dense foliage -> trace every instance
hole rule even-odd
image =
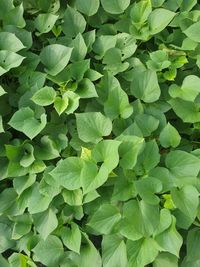
[[[200,6],[196,0],[12,0],[0,0],[0,193],[0,267],[34,267],[38,266],[59,267],[148,267],[200,267],[200,214],[199,203],[200,181]]]

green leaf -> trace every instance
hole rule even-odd
[[[78,88],[76,91],[77,94],[82,98],[91,98],[96,97],[98,96],[96,91],[94,83],[89,80],[88,78],[85,78],[79,83]]]
[[[152,10],[151,3],[152,2],[148,0],[144,0],[139,2],[134,2],[134,3],[131,9],[130,15],[133,23],[137,24],[141,24],[145,22],[150,14]]]
[[[200,230],[197,228],[193,228],[188,232],[187,241],[187,260],[190,261],[195,261],[200,260],[199,250],[200,248]]]
[[[155,72],[151,70],[140,71],[142,70],[138,71],[134,71],[132,78],[131,89],[131,93],[136,97],[144,101],[145,102],[150,103],[155,101],[159,99],[160,95],[160,86],[159,88],[156,72]]]
[[[47,73],[53,76],[55,76],[65,68],[68,63],[72,52],[72,48],[64,46],[65,45],[55,44],[51,44],[53,45],[49,45],[43,48],[40,54],[40,58],[42,63],[45,65]]]
[[[6,17],[4,13],[5,18],[4,16],[4,23],[6,23],[8,25],[14,25],[20,28],[21,28],[25,27],[26,23],[23,17],[24,10],[22,2],[21,4],[10,10],[9,11],[6,15]]]
[[[83,195],[82,191],[81,189],[77,189],[72,191],[64,189],[62,192],[62,197],[63,195],[64,200],[68,205],[73,206],[78,206],[82,205]]]
[[[171,147],[175,148],[176,147],[180,144],[181,138],[178,132],[175,127],[173,127],[169,122],[163,129],[160,134],[159,139],[162,146],[166,148]]]
[[[103,75],[95,70],[91,69],[88,69],[86,72],[85,77],[89,79],[91,81],[95,81],[101,78]]]
[[[39,90],[33,95],[32,100],[38,105],[43,106],[47,106],[53,103],[56,97],[56,92],[52,87],[46,86],[44,87]]]
[[[2,253],[13,247],[15,245],[15,241],[13,240],[12,239],[12,230],[11,226],[7,225],[6,223],[0,222],[0,242],[1,240],[0,245],[0,253]],[[0,262],[1,264],[1,259]],[[2,266],[4,266],[3,264]]]
[[[139,154],[138,161],[138,166],[142,168],[144,169],[142,170],[148,171],[156,167],[160,160],[160,158],[159,149],[157,144],[155,140],[151,140],[151,141],[146,142],[144,149],[140,155]]]
[[[118,223],[121,218],[121,216],[118,209],[114,206],[109,204],[104,204],[100,206],[100,207],[92,216],[87,224],[89,226],[99,233],[104,234],[110,234],[114,226]]]
[[[124,204],[123,210],[122,223],[121,221],[120,233],[127,238],[131,240],[138,240],[140,239],[144,236],[149,236],[149,237],[153,234],[159,223],[159,211],[158,206],[154,205],[150,205],[144,202],[143,200],[139,202],[135,200],[131,200]]]
[[[28,204],[27,202],[26,205],[28,206],[28,210],[30,214],[33,214],[42,212],[46,210],[47,210],[48,207],[52,199],[52,196],[48,195],[44,195],[40,193],[39,189],[39,185],[38,183],[34,183],[34,184],[29,192]],[[37,204],[40,203],[40,205]]]
[[[0,256],[0,262],[1,266],[8,267],[9,267],[9,264],[7,260],[1,255]]]
[[[157,8],[152,11],[148,19],[149,27],[150,29],[150,33],[153,35],[158,33],[165,29],[174,17],[175,15],[175,13],[169,10],[162,8]]]
[[[36,179],[36,175],[34,174],[30,174],[27,176],[22,176],[20,177],[14,178],[13,182],[13,186],[18,195],[21,195],[25,189],[29,188],[35,181]]]
[[[190,176],[197,176],[200,170],[200,159],[193,155],[189,153],[184,151],[176,150],[177,151],[172,151],[167,155],[166,160],[165,162],[167,167],[174,175],[179,177]]]
[[[81,173],[83,166],[82,160],[80,158],[76,157],[68,157],[68,158],[59,162],[56,168],[52,171],[50,173],[56,181],[56,183],[60,185],[69,190],[73,190],[77,189],[81,187],[81,180],[80,182]]]
[[[170,227],[166,230],[158,235],[156,235],[155,239],[156,241],[163,250],[175,255],[175,256],[179,257],[180,248],[181,248],[183,241],[182,237],[181,236],[176,229],[175,220],[173,217],[173,221]]]
[[[12,9],[14,8],[13,1],[14,0],[2,0],[0,4],[0,17],[1,19],[4,18],[5,14],[6,11],[6,13],[8,12]]]
[[[145,266],[153,262],[158,254],[159,248],[159,247],[155,240],[151,238],[143,238],[137,241],[132,241],[128,240],[127,243],[127,250],[128,254],[129,266],[134,267],[140,267]]]
[[[171,254],[166,252],[161,252],[163,253],[159,253],[159,254],[155,260],[153,264],[153,267],[161,267],[159,266],[166,267],[178,267],[178,258]]]
[[[66,110],[65,108],[65,113],[68,114],[74,113],[74,111],[78,108],[79,104],[79,100],[80,98],[77,94],[70,91],[69,91],[65,93],[63,97],[64,101],[66,101],[65,98],[68,98],[68,104]]]
[[[140,129],[143,136],[144,137],[150,136],[152,133],[153,132],[158,128],[159,124],[159,120],[153,116],[152,116],[148,114],[138,114],[135,118],[135,128],[136,126]],[[145,120],[145,125],[144,123]]]
[[[109,49],[115,47],[117,40],[117,36],[109,35],[102,35],[97,38],[96,39],[93,46],[93,51],[99,56],[96,56],[96,58],[101,59]]]
[[[81,178],[81,182],[83,189],[84,194],[85,194],[92,191],[96,189],[102,185],[106,182],[108,178],[109,172],[106,166],[103,163],[99,170],[96,164],[90,161],[85,161],[84,164],[82,173]]]
[[[72,228],[67,227],[63,227],[61,231],[61,237],[64,244],[67,248],[79,254],[80,253],[81,239],[81,233],[77,224],[73,223],[71,223],[70,227]]]
[[[160,198],[155,195],[157,193],[159,193],[162,189],[162,185],[160,181],[159,180],[152,177],[148,177],[148,178],[136,181],[134,182],[136,190],[140,196],[145,202],[149,204],[154,205],[158,204],[160,202]]]
[[[3,124],[3,120],[1,114],[0,117],[0,133],[5,132],[4,129]]]
[[[95,160],[96,163],[102,162],[104,163],[100,166],[104,166],[107,168],[108,172],[111,172],[117,166],[119,162],[119,158],[118,149],[121,142],[114,140],[103,140],[97,144],[92,151],[91,155],[93,160]]]
[[[95,147],[92,152],[92,156],[93,160],[97,163],[99,163],[103,162],[101,166],[98,171],[97,165],[92,161],[87,161],[87,159],[84,163],[83,170],[81,177],[81,181],[83,189],[84,194],[94,190],[104,184],[108,178],[109,173],[117,166],[119,161],[118,148],[120,143],[119,141],[111,140],[105,140],[100,142],[95,146]]]
[[[166,51],[160,50],[150,53],[150,56],[151,60],[148,60],[147,63],[147,67],[152,70],[157,71],[161,71],[163,69],[168,68],[171,64],[171,63],[168,59],[168,55]]]
[[[84,237],[85,241],[83,246],[81,246],[80,254],[79,265],[79,266],[84,267],[88,267],[88,262],[90,262],[96,267],[102,267],[102,264],[101,257],[98,251],[93,244],[85,234],[84,233]]]
[[[136,136],[127,135],[123,136],[124,135],[117,137],[117,140],[122,141],[122,142],[119,148],[119,153],[121,158],[120,161],[120,166],[125,169],[134,169],[132,168],[136,165],[138,156],[139,154],[142,150],[144,146],[144,139]]]
[[[191,185],[186,185],[180,189],[173,188],[171,191],[172,199],[176,207],[181,210],[184,214],[193,220],[194,220],[197,214],[197,210],[199,203],[199,193],[195,187]]]
[[[200,117],[199,106],[196,104],[192,102],[186,101],[179,98],[175,98],[168,101],[168,102],[171,106],[174,111],[178,117],[179,117],[184,121],[182,122],[193,123],[198,122],[200,121]]]
[[[117,267],[126,266],[127,264],[127,257],[126,246],[122,238],[119,237],[121,236],[113,235],[106,235],[103,237],[102,246],[102,250],[103,266],[106,267]]]
[[[110,74],[108,74],[106,78],[106,86],[108,89],[108,96],[106,101],[104,104],[104,111],[107,116],[112,119],[114,119],[119,116],[120,116],[125,119],[129,117],[132,113],[133,112],[133,108],[129,103],[128,97],[127,95],[122,89],[118,81],[115,77]]]
[[[46,33],[52,30],[53,27],[55,23],[58,18],[58,16],[50,13],[46,13],[48,14],[39,14],[36,18],[34,22],[36,28],[42,35],[42,33]]]
[[[0,96],[4,95],[5,93],[6,95],[6,92],[0,84]]]
[[[10,69],[15,68],[21,65],[21,64],[25,57],[22,56],[14,52],[5,50],[1,50],[0,53],[0,76],[5,73],[9,71]]]
[[[101,0],[101,3],[105,11],[112,14],[118,14],[123,13],[126,8],[130,5],[130,0],[112,0],[108,1],[104,0]]]
[[[181,88],[175,85],[170,86],[169,90],[169,94],[170,94],[172,98],[174,98],[178,97],[186,101],[190,101],[193,102],[200,92],[200,88],[199,84],[200,82],[200,78],[194,75],[189,75],[184,78]]]
[[[30,232],[32,225],[32,220],[30,216],[26,214],[22,214],[24,215],[17,216],[16,221],[13,228],[12,235],[12,239],[16,239],[15,240],[19,239]]]
[[[52,138],[50,136],[46,136],[44,135],[41,139],[39,145],[36,145],[35,148],[34,154],[37,159],[42,160],[48,160],[53,159],[59,157],[59,149],[54,139],[53,141]]]
[[[200,36],[199,38],[200,28],[200,21],[198,21],[194,23],[183,31],[185,34],[187,36],[192,40],[196,42],[200,42]]]
[[[87,142],[97,143],[101,140],[103,136],[108,136],[111,132],[112,128],[112,124],[109,118],[107,118],[99,112],[84,112],[86,113],[82,113],[76,114],[76,117],[77,129],[79,137],[82,141]]]
[[[34,253],[34,258],[36,258],[38,262],[39,261],[45,265],[50,266],[58,266],[60,262],[60,260],[63,255],[64,251],[62,243],[58,237],[51,235],[47,237],[47,238],[44,242],[44,240],[39,241],[39,242],[32,250]]]
[[[76,0],[75,4],[78,10],[79,11],[88,16],[92,16],[96,13],[97,13],[99,6],[99,0],[85,0],[87,1]]]
[[[78,11],[73,8],[69,6],[68,6],[64,14],[64,23],[62,27],[63,31],[66,36],[70,38],[73,37],[77,36],[78,33],[83,33],[86,27],[86,22],[84,18]],[[70,24],[70,28],[69,26]]]
[[[35,118],[35,115],[33,110],[28,107],[24,108],[19,109],[17,112],[16,111],[9,122],[9,124],[10,126],[18,131],[22,132],[31,139],[32,139],[40,133],[44,128],[46,124],[46,114],[42,114],[39,119],[39,120]]]
[[[36,267],[36,266],[29,257],[21,253],[14,253],[9,257],[8,261],[9,260],[10,267],[24,267],[28,265],[28,266],[32,267]]]
[[[73,62],[80,61],[84,59],[87,53],[87,47],[83,38],[81,34],[80,33],[75,37],[77,38],[73,39],[70,45],[73,49],[71,57],[71,62]]]
[[[43,239],[46,240],[49,235],[50,234],[55,230],[58,225],[58,221],[55,213],[52,209],[48,209],[47,211],[33,215],[34,224],[36,229]]]
[[[0,32],[0,50],[6,50],[14,52],[17,52],[21,50],[25,47],[21,41],[17,38],[15,34],[8,32]]]
[[[102,63],[106,65],[104,68],[104,69],[109,71],[113,73],[114,75],[120,72],[122,72],[126,70],[129,66],[129,63],[127,62],[122,63],[122,54],[119,48],[112,48],[108,50],[107,50],[104,56],[103,61]],[[124,54],[123,55],[124,57]]]

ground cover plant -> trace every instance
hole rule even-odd
[[[146,266],[161,267],[200,267],[200,211],[199,207],[200,175],[200,7],[196,0],[13,0],[0,0],[0,7],[0,267],[90,267],[142,267]]]

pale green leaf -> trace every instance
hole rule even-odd
[[[52,87],[46,86],[44,87],[39,90],[33,95],[32,100],[38,105],[43,106],[47,106],[53,103],[56,97],[56,92]]]
[[[65,45],[55,44],[51,44],[53,45],[49,45],[43,48],[40,54],[40,58],[42,63],[45,65],[47,73],[53,76],[57,75],[60,72],[65,68],[68,63],[73,49],[69,47],[63,46]]]
[[[39,120],[35,118],[35,115],[33,110],[28,107],[24,108],[19,109],[17,112],[16,111],[9,122],[9,124],[10,126],[18,131],[22,132],[31,139],[32,139],[40,133],[44,128],[46,124],[46,114],[42,114],[39,119]]]
[[[77,253],[80,253],[81,239],[81,233],[79,228],[77,224],[73,223],[71,223],[71,228],[67,227],[63,227],[61,231],[61,237],[64,244],[67,248]]]
[[[101,140],[103,136],[108,136],[111,132],[112,128],[112,124],[109,118],[107,118],[102,114],[99,112],[84,112],[86,113],[82,113],[76,114],[77,129],[79,137],[82,141],[87,142],[97,143]]]
[[[159,139],[162,146],[166,148],[169,147],[176,147],[180,144],[181,138],[178,132],[175,127],[173,127],[169,122],[163,129],[160,134]]]
[[[36,229],[41,236],[44,240],[55,230],[58,224],[58,221],[55,213],[52,209],[48,209],[47,211],[33,215],[34,224],[36,228]]]
[[[84,1],[80,0],[76,0],[75,4],[78,10],[84,14],[88,16],[92,16],[96,13],[97,13],[99,6],[99,0],[86,0]]]
[[[121,216],[118,209],[116,207],[109,204],[103,204],[92,216],[87,224],[89,226],[99,233],[104,234],[109,234],[112,230],[113,228],[116,224],[120,220]]]

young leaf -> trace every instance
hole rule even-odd
[[[62,98],[58,96],[55,98],[54,103],[54,107],[58,114],[61,115],[67,108],[69,103],[69,99],[67,94],[64,94],[62,97]]]

